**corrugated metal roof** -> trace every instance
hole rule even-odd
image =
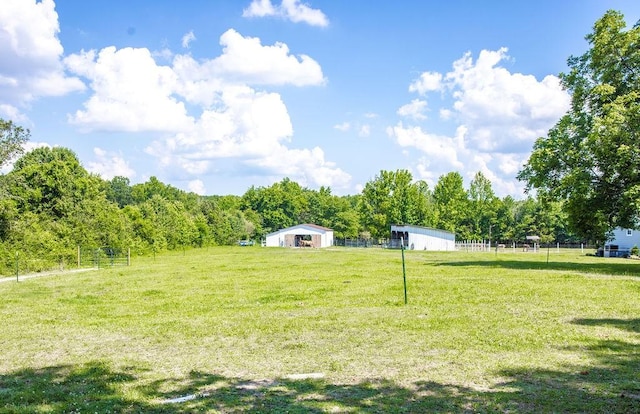
[[[298,228],[304,228],[304,227],[316,229],[316,230],[325,232],[329,231],[333,231],[332,229],[317,225],[316,224],[304,223],[305,224],[300,224],[286,228],[281,229],[271,233],[267,234],[267,236],[273,235],[279,233],[286,231],[292,230]]]
[[[390,226],[395,227],[401,227],[412,228],[423,229],[441,232],[444,233],[448,233],[454,235],[456,233],[445,230],[436,228],[416,225],[400,224],[393,224]]]

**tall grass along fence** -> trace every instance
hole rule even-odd
[[[60,252],[52,252],[48,254],[34,255],[18,251],[13,254],[4,255],[0,261],[0,276],[16,276],[42,272],[61,271],[84,268],[100,268],[116,266],[126,266],[130,265],[130,249],[126,248],[125,249],[109,247],[83,247],[80,246]]]

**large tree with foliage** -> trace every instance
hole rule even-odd
[[[268,187],[251,187],[243,196],[241,202],[241,208],[244,210],[251,210],[259,213],[262,217],[262,221],[261,226],[266,233],[299,224],[306,218],[304,213],[308,211],[308,207],[307,200],[304,195],[304,189],[297,183],[285,177],[283,180]]]
[[[360,199],[359,210],[361,221],[365,229],[369,231],[373,237],[389,237],[391,224],[405,224],[424,225],[431,224],[425,222],[427,215],[425,211],[427,201],[423,182],[414,183],[411,173],[406,170],[388,171],[382,170],[375,179],[366,183]]]
[[[99,198],[104,199],[104,186],[100,178],[87,172],[82,166],[75,153],[67,148],[55,147],[57,148],[41,147],[27,153],[15,162],[13,170],[9,175],[12,179],[11,192],[17,201],[20,212],[32,211],[38,214],[45,214],[56,219],[65,218],[75,210],[75,205],[88,198]]]
[[[457,172],[451,172],[440,177],[434,189],[433,196],[437,211],[437,225],[439,228],[457,233],[457,238],[464,239],[471,237],[470,231],[462,226],[468,211],[469,203],[467,193],[464,189],[462,176]]]
[[[591,47],[585,54],[568,59],[570,71],[560,75],[562,84],[572,95],[571,109],[549,132],[547,136],[537,140],[530,158],[518,177],[527,182],[528,189],[536,189],[542,198],[564,200],[570,223],[577,233],[592,240],[603,240],[607,232],[616,227],[637,227],[639,223],[640,187],[640,22],[627,31],[623,15],[614,11],[609,11],[594,24],[593,32],[586,37]]]
[[[16,157],[23,153],[24,149],[24,145],[29,139],[30,134],[29,130],[16,125],[11,121],[6,121],[0,118],[0,167],[3,167]],[[13,219],[17,216],[16,201],[12,195],[9,188],[13,179],[6,176],[0,176],[0,240],[4,240],[9,236],[10,226]]]
[[[6,164],[11,160],[22,153],[24,149],[24,145],[29,139],[30,135],[30,131],[20,126],[15,125],[12,121],[6,121],[0,118],[0,168]]]
[[[470,184],[468,194],[469,201],[466,221],[471,239],[479,240],[484,239],[490,239],[498,234],[495,230],[499,200],[495,195],[493,191],[491,181],[481,172],[477,172]]]

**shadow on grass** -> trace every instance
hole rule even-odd
[[[596,274],[629,276],[640,277],[640,261],[629,260],[624,263],[607,263],[608,258],[603,258],[601,263],[580,263],[561,261],[549,261],[548,264],[544,258],[537,260],[506,260],[499,256],[496,258],[487,257],[487,260],[457,261],[428,263],[429,266],[474,267],[484,267],[499,268],[519,270],[556,270]]]
[[[640,333],[640,319],[624,319],[604,318],[602,319],[576,319],[572,322],[579,325],[590,326],[609,326],[628,331],[634,333]]]
[[[53,413],[76,412],[144,412],[151,407],[146,404],[124,398],[118,391],[118,385],[129,382],[134,381],[135,377],[128,373],[111,371],[104,363],[93,363],[80,366],[56,366],[39,369],[26,369],[0,376],[0,413],[26,413],[49,412]]]
[[[165,379],[141,386],[135,375],[140,372],[135,367],[125,372],[115,372],[100,362],[79,366],[58,366],[35,370],[27,369],[0,376],[0,413],[62,412],[173,413],[207,412],[242,413],[285,412],[296,413],[353,412],[357,413],[488,412],[523,412],[528,413],[549,412],[640,413],[640,350],[638,344],[617,340],[597,340],[575,349],[585,353],[592,362],[587,366],[568,366],[561,370],[516,368],[488,374],[506,379],[490,389],[477,389],[465,386],[425,381],[403,386],[386,379],[375,379],[353,384],[332,384],[323,379],[303,379],[247,380],[194,371],[187,378]],[[579,319],[572,322],[584,326],[606,326],[631,332],[632,336],[638,333],[639,320],[597,319]],[[138,400],[126,396],[122,389],[135,389]]]
[[[506,370],[499,373],[511,379],[500,385],[506,387],[512,387],[519,390],[520,398],[527,402],[527,411],[536,411],[535,407],[548,407],[548,411],[561,412],[630,413],[640,413],[640,345],[633,342],[605,339],[595,341],[590,344],[567,349],[583,352],[594,361],[588,366],[579,366],[568,367],[565,371],[517,369]],[[640,332],[640,319],[575,319],[572,323],[589,327],[603,326],[616,328],[636,334]]]

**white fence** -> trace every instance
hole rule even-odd
[[[562,249],[580,249],[583,254],[585,250],[594,249],[595,247],[582,244],[565,244],[555,243],[540,245],[542,244],[536,242],[524,243],[511,243],[503,244],[483,240],[479,241],[456,241],[456,251],[477,252],[487,252],[491,251],[506,252],[515,252],[519,251],[526,252],[537,252],[542,249],[545,250],[552,249],[558,252]]]
[[[456,241],[455,246],[456,251],[480,252],[485,251],[491,251],[491,243],[488,241],[482,240],[480,241]]]

